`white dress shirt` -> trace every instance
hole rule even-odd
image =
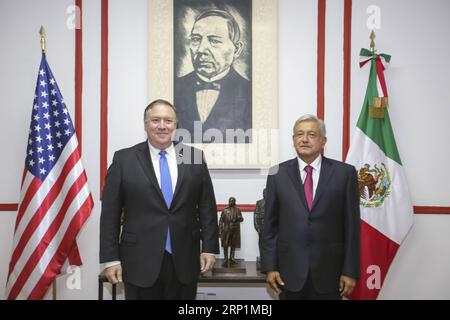
[[[313,181],[313,199],[314,199],[320,175],[322,157],[319,153],[319,156],[309,165],[314,168],[313,169],[312,177]],[[299,169],[301,177],[302,183],[304,183],[307,174],[305,170],[304,169],[308,164],[298,157],[297,157],[299,165]]]
[[[200,90],[196,92],[196,97],[197,107],[199,114],[201,122],[204,123],[209,116],[219,96],[220,92],[219,90],[205,89],[207,90]],[[197,73],[198,77],[205,82],[214,82],[219,80],[226,76],[229,73],[230,69],[229,67],[228,69],[222,72],[222,73],[211,78],[207,78]]]
[[[175,149],[172,143],[168,148],[164,149],[167,153],[166,156],[170,173],[172,184],[172,191],[174,192],[177,181],[178,173],[177,161]],[[160,188],[161,188],[161,184],[160,169],[159,165],[160,157],[159,153],[162,149],[157,149],[148,142],[149,147],[150,151],[150,155],[153,166]]]

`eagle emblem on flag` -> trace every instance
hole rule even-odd
[[[367,208],[378,207],[382,206],[386,198],[390,195],[391,189],[391,178],[388,170],[385,164],[381,162],[381,165],[374,164],[373,168],[367,163],[357,171],[360,199],[361,205]]]

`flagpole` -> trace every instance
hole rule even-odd
[[[56,275],[54,279],[53,278],[52,287],[52,300],[57,300],[57,296],[56,283]]]
[[[46,52],[46,34],[45,30],[43,26],[42,25],[39,32],[41,36],[41,45],[42,53],[45,54]]]
[[[42,52],[45,56],[46,52],[46,34],[45,29],[42,25],[39,31],[39,32],[39,33],[41,37],[41,46]],[[56,277],[55,277],[52,282],[52,300],[56,300],[57,298],[56,281]]]
[[[370,36],[371,41],[370,46],[370,51],[371,49],[372,53],[375,53],[376,49],[375,51],[375,44],[374,40],[376,37],[374,31],[375,30],[372,30]]]

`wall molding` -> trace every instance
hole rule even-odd
[[[325,50],[326,28],[326,0],[318,0],[318,17],[317,46],[317,117],[323,120],[325,112],[325,90],[324,86],[325,78]]]
[[[450,216],[450,207],[434,206],[414,206],[414,213],[417,214],[449,214]]]
[[[83,48],[82,43],[83,37],[82,30],[83,26],[82,19],[83,12],[82,7],[82,0],[76,0],[75,4],[79,9],[80,14],[79,21],[80,23],[79,28],[75,28],[75,129],[79,145],[80,154],[82,154],[82,109],[83,77]]]
[[[414,206],[413,208],[414,214],[449,214],[450,216],[450,207],[436,206]],[[241,205],[236,205],[244,212],[254,212],[256,207],[256,205],[247,204],[243,204]],[[229,205],[227,204],[218,204],[217,207],[217,211],[221,211]]]
[[[18,204],[16,203],[12,204],[0,204],[0,212],[13,212],[18,210]]]
[[[109,49],[108,44],[108,40],[109,36],[108,31],[109,18],[108,5],[108,0],[102,0],[101,7],[101,104],[100,127],[100,185],[100,197],[101,197],[107,170],[108,136],[108,67],[109,63],[108,56]]]
[[[414,206],[414,214],[429,214],[450,215],[450,207],[436,206]],[[14,212],[18,210],[18,204],[0,204],[0,212]],[[254,212],[257,205],[251,204],[242,204],[237,206],[244,212]],[[217,204],[217,211],[219,212],[223,210],[229,205],[227,204]]]
[[[351,104],[350,100],[351,96],[351,38],[352,6],[352,0],[344,0],[344,23],[343,46],[344,55],[343,68],[343,120],[342,127],[343,125],[342,148],[342,161],[345,161],[349,149],[350,143],[350,112]]]

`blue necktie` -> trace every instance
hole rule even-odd
[[[168,209],[170,207],[173,197],[172,182],[170,173],[166,156],[167,152],[164,150],[159,151],[160,158],[160,162],[159,160],[161,190]],[[170,229],[168,226],[165,249],[168,253],[172,254],[171,242],[170,233]]]

